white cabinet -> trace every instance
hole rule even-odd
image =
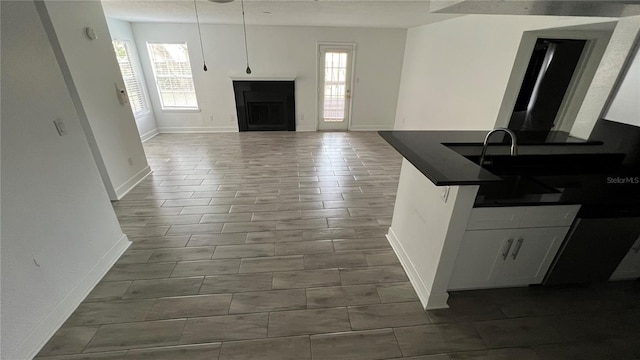
[[[465,232],[449,287],[452,290],[535,284],[541,282],[569,228],[564,227],[504,229],[491,230],[471,231]]]
[[[512,286],[534,284],[541,283],[546,273],[569,229],[568,227],[552,227],[548,228],[541,228],[519,229],[517,237],[509,254],[506,258],[497,281],[497,286]]]
[[[463,289],[489,287],[495,285],[497,276],[504,263],[503,253],[513,244],[513,235],[511,230],[488,230],[486,231],[469,231],[465,232],[457,258],[452,277],[449,284],[449,289]]]
[[[449,286],[449,290],[455,290],[515,286],[541,283],[553,259],[566,235],[580,205],[562,206],[511,207],[495,208],[474,208],[458,253]]]
[[[612,275],[610,279],[614,280],[631,279],[640,278],[640,237],[639,237]]]

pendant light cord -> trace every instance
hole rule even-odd
[[[201,50],[203,62],[203,70],[206,71],[208,70],[206,64],[205,56],[203,46],[202,36],[201,31],[199,19],[198,10],[196,2],[196,0],[194,0],[194,6],[198,31]]]
[[[244,0],[241,0],[242,14],[243,25],[244,39],[245,48],[246,62],[247,66],[246,71],[247,74],[251,74],[251,70],[249,64],[248,46],[247,44],[246,23],[245,19]]]

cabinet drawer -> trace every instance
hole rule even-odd
[[[467,230],[500,229],[515,228],[544,227],[565,227],[571,225],[581,205],[554,205],[552,206],[530,206],[508,207],[482,208],[473,208],[467,226]]]

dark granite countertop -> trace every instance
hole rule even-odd
[[[613,151],[598,140],[587,141],[570,137],[567,133],[553,132],[544,142],[537,138],[534,142],[519,138],[519,155],[514,158],[509,156],[509,142],[499,136],[492,140],[487,152],[489,160],[493,157],[495,162],[482,168],[476,163],[486,131],[380,131],[380,135],[431,181],[436,185],[481,185],[474,207],[575,204],[591,205],[601,208],[614,207],[618,209],[626,207],[640,211],[640,178],[637,172],[620,172],[617,164],[624,159],[625,154]],[[538,165],[529,168],[526,163],[531,160]],[[497,160],[506,161],[502,165]]]
[[[478,185],[486,183],[503,181],[501,177],[481,167],[466,157],[478,154],[480,150],[487,131],[380,131],[379,134],[405,158],[430,180],[436,185]],[[597,154],[605,151],[599,146],[603,142],[582,140],[570,136],[565,132],[552,132],[543,139],[530,139],[525,136],[518,135],[519,156],[535,155],[539,156],[565,154]],[[504,134],[498,132],[492,138],[486,155],[507,155],[509,151],[509,143]]]
[[[469,131],[380,131],[379,134],[407,160],[436,185],[475,185],[492,181],[501,181],[501,178],[480,167],[448,147],[443,143],[466,143],[482,141],[484,136],[481,132]]]

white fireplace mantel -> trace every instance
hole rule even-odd
[[[293,75],[281,76],[283,75],[273,76],[259,76],[247,74],[240,74],[236,75],[229,75],[230,80],[249,81],[294,81],[297,76]]]

